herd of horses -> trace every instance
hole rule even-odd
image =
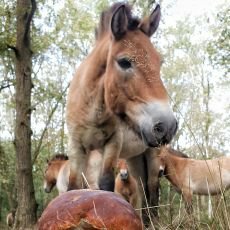
[[[56,184],[59,194],[74,189],[87,188],[114,191],[120,194],[138,210],[144,219],[149,219],[157,217],[157,209],[159,197],[159,177],[162,173],[182,194],[188,206],[190,207],[192,194],[214,194],[219,193],[230,187],[230,179],[229,158],[225,157],[218,159],[206,161],[201,161],[188,158],[183,154],[167,146],[172,140],[177,130],[177,121],[169,105],[169,98],[160,76],[161,57],[152,44],[150,39],[158,27],[161,15],[160,5],[156,7],[149,16],[142,19],[133,16],[131,7],[124,3],[116,3],[101,13],[99,24],[96,30],[96,42],[91,52],[81,64],[71,82],[67,97],[66,116],[66,121],[68,132],[68,155],[56,155],[48,162],[45,174],[44,190],[49,193]],[[148,211],[143,207],[151,207]]]
[[[159,183],[161,176],[165,176],[175,188],[178,192],[182,194],[185,204],[187,212],[191,214],[192,208],[192,194],[205,195],[214,195],[223,193],[226,189],[230,188],[230,157],[221,157],[210,160],[196,160],[191,158],[179,151],[172,149],[169,145],[154,149],[153,156],[154,163],[156,167],[155,173],[152,174],[150,180],[159,182],[155,183],[155,191],[158,191],[159,187]],[[127,161],[124,159],[119,159],[117,165],[114,192],[119,194],[133,206],[141,216],[142,214],[141,210],[143,206],[141,196],[145,191],[140,188],[141,181],[140,178],[135,178],[129,168]],[[48,162],[44,177],[44,190],[50,193],[52,189],[56,184],[59,194],[68,191],[69,178],[70,172],[70,162],[67,156],[62,154],[57,154]],[[93,151],[91,165],[96,158],[102,158],[100,153],[97,151]],[[86,172],[86,179],[88,175]]]
[[[160,76],[161,57],[152,44],[150,38],[154,34],[158,27],[161,15],[160,6],[156,7],[149,16],[142,19],[133,16],[131,7],[127,4],[121,3],[116,3],[101,13],[99,24],[96,30],[96,40],[95,45],[91,52],[81,64],[71,82],[67,97],[66,116],[66,121],[68,132],[68,157],[64,155],[56,155],[49,161],[45,174],[45,181],[44,188],[46,192],[50,192],[55,184],[60,194],[73,189],[80,189],[85,187],[110,191],[114,191],[120,194],[138,210],[144,220],[157,217],[157,209],[159,197],[159,180],[161,173],[181,192],[186,203],[187,211],[191,210],[192,194],[214,194],[221,193],[230,186],[230,159],[226,157],[212,160],[194,160],[168,146],[177,131],[177,121],[169,105],[169,98]],[[146,211],[145,207],[152,207]]]

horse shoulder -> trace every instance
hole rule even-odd
[[[177,192],[182,192],[188,188],[191,176],[191,161],[185,158],[183,158],[173,157],[174,161],[177,161],[176,164],[169,166],[169,170],[168,174],[169,174],[167,177],[168,179],[175,188]]]

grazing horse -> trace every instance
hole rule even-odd
[[[96,41],[95,46],[91,52],[81,64],[71,82],[67,98],[66,117],[68,132],[68,154],[70,161],[71,169],[76,176],[76,184],[70,184],[69,189],[77,188],[81,188],[81,173],[86,171],[86,166],[87,153],[92,150],[97,149],[102,153],[103,160],[101,165],[99,182],[96,188],[113,191],[114,189],[114,170],[118,158],[130,158],[141,154],[149,147],[154,147],[170,142],[176,131],[177,127],[177,122],[169,105],[167,92],[160,77],[160,66],[161,60],[160,56],[151,43],[150,38],[157,28],[160,20],[160,5],[156,7],[149,17],[140,20],[132,16],[131,8],[126,4],[120,3],[116,3],[107,10],[102,12],[99,25],[96,31]]]
[[[114,192],[119,194],[126,200],[136,209],[141,209],[142,205],[139,192],[138,184],[135,178],[130,174],[127,163],[124,159],[119,159],[117,165],[118,174],[117,175],[115,181],[115,188]]]
[[[165,176],[176,189],[178,192],[182,193],[183,198],[186,204],[186,209],[189,214],[192,210],[192,194],[205,195],[214,195],[222,193],[226,189],[230,188],[230,157],[222,157],[209,160],[197,160],[189,158],[183,158],[170,154],[168,147],[162,147],[159,158],[160,164],[160,171],[163,171]]]
[[[47,159],[47,166],[45,170],[44,177],[44,183],[43,187],[45,192],[50,193],[55,185],[56,185],[59,193],[60,194],[67,191],[68,186],[69,182],[70,169],[68,157],[66,155],[62,154],[57,154],[50,160],[48,161]]]
[[[67,156],[63,154],[56,154],[51,160],[47,161],[47,167],[45,171],[44,178],[44,191],[48,193],[50,193],[56,184],[59,194],[66,192],[68,190],[69,182],[70,184],[73,179],[72,183],[75,183],[75,178],[72,173],[72,178],[70,175],[70,163]],[[93,185],[94,181],[98,178],[97,171],[98,173],[98,167],[100,167],[100,162],[101,156],[99,152],[95,150],[95,151],[90,152],[88,162],[87,164],[88,166],[85,177],[86,177],[86,183]]]

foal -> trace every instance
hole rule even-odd
[[[47,167],[45,171],[44,180],[44,189],[47,193],[51,192],[54,186],[56,185],[59,193],[60,194],[67,191],[70,183],[75,183],[76,175],[72,172],[70,167],[70,163],[67,156],[63,154],[56,154],[52,159],[47,162],[48,163]],[[94,150],[96,151],[91,151],[88,155],[90,156],[89,157],[87,161],[87,168],[85,177],[86,181],[84,182],[88,185],[89,184],[91,189],[96,188],[98,183],[96,179],[98,178],[98,167],[100,167],[101,161],[101,155],[98,151]]]
[[[47,167],[45,171],[44,178],[44,183],[43,187],[45,192],[50,193],[55,185],[56,185],[59,193],[60,194],[67,191],[68,186],[69,182],[70,171],[70,167],[68,159],[68,156],[67,156],[63,154],[56,154],[51,160],[47,161]]]
[[[149,147],[156,147],[170,142],[176,131],[177,127],[177,122],[169,105],[169,100],[167,92],[160,77],[160,66],[161,60],[160,56],[152,44],[150,38],[158,28],[161,14],[159,5],[153,10],[149,17],[142,19],[138,19],[132,15],[131,7],[127,4],[121,3],[116,3],[107,10],[102,12],[96,34],[96,42],[94,47],[91,52],[81,64],[78,69],[70,85],[67,98],[66,115],[66,120],[68,131],[69,153],[71,168],[76,174],[76,182],[77,186],[70,184],[69,189],[81,188],[82,172],[85,172],[86,166],[87,153],[92,150],[99,149],[103,157],[103,161],[99,170],[101,172],[97,187],[103,190],[114,191],[114,170],[118,158],[130,158],[141,154]]]
[[[182,193],[183,198],[186,204],[187,212],[191,213],[192,209],[192,194],[205,195],[216,195],[222,193],[226,189],[230,188],[230,157],[222,157],[209,160],[198,160],[187,158],[183,158],[173,155],[169,153],[170,149],[166,146],[161,148],[160,153],[159,159],[160,163],[160,171],[163,172],[166,177],[176,189],[178,192]]]
[[[139,210],[141,207],[141,201],[138,189],[138,184],[135,178],[130,174],[127,163],[126,162],[124,159],[119,159],[117,165],[118,173],[115,180],[115,188],[114,192],[119,194],[126,200],[136,209],[138,208]]]

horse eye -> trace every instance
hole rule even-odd
[[[117,61],[117,62],[122,69],[126,70],[132,67],[132,65],[130,61],[126,58],[122,58],[118,60]]]

